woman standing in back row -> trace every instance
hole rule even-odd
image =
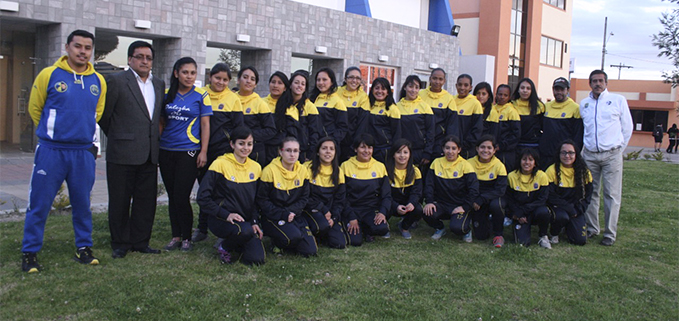
[[[406,79],[400,91],[400,100],[397,104],[401,115],[401,122],[402,138],[406,139],[412,143],[412,153],[413,163],[423,171],[427,168],[432,159],[434,151],[433,149],[435,138],[435,120],[434,115],[429,105],[425,103],[419,95],[419,90],[421,86],[421,82],[418,76],[414,75],[410,75]]]
[[[320,117],[321,137],[329,136],[334,138],[336,142],[342,142],[348,131],[347,107],[337,93],[337,83],[334,72],[329,68],[325,67],[320,69],[316,75],[315,82],[315,86],[312,90],[310,100],[314,103],[318,110]]]
[[[528,78],[522,78],[519,82],[512,96],[512,102],[520,117],[521,121],[521,136],[519,137],[518,148],[525,148],[529,147],[534,149],[538,149],[539,144],[542,133],[542,129],[543,115],[545,111],[545,106],[538,97],[536,88],[533,81]]]
[[[337,93],[346,106],[348,122],[348,131],[344,139],[340,144],[341,155],[340,155],[340,161],[344,161],[354,154],[351,146],[358,129],[360,129],[359,125],[365,117],[369,110],[368,96],[363,89],[362,84],[361,72],[358,67],[352,66],[345,70],[343,86],[338,88]]]
[[[238,95],[241,101],[244,115],[244,124],[253,131],[254,145],[250,158],[256,161],[262,166],[266,166],[266,157],[265,142],[273,138],[276,133],[275,123],[270,109],[264,100],[254,91],[259,79],[259,75],[256,69],[252,65],[241,69],[238,74],[238,82],[239,88]]]

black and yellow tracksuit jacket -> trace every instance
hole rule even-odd
[[[320,115],[321,137],[333,137],[338,144],[343,141],[349,129],[348,121],[347,108],[343,101],[337,93],[332,93],[330,94],[319,94],[314,103]]]
[[[394,141],[401,138],[402,133],[401,120],[401,114],[397,105],[393,104],[387,110],[385,101],[376,101],[375,103],[370,109],[359,128],[360,128],[359,132],[370,134],[375,140],[375,150],[381,150],[390,148]]]
[[[273,116],[269,107],[265,101],[256,93],[252,93],[251,95],[245,96],[238,95],[242,104],[244,119],[244,124],[252,130],[254,142],[253,153],[261,152],[265,150],[265,142],[273,138],[276,133],[276,128]]]
[[[582,148],[583,132],[583,124],[579,109],[579,105],[569,98],[565,101],[560,103],[554,100],[547,103],[545,107],[545,111],[543,119],[543,133],[541,138],[539,147],[541,155],[548,155],[552,156],[556,154],[561,142],[567,139],[571,139],[577,144],[576,148]]]
[[[555,165],[551,165],[546,172],[549,182],[549,188],[548,203],[551,208],[560,208],[564,210],[572,217],[579,215],[584,215],[591,200],[593,190],[592,183],[592,176],[588,169],[583,190],[579,191],[575,190],[576,185],[573,168],[566,168],[561,165],[559,177],[556,174]]]
[[[359,124],[361,124],[368,113],[370,109],[369,99],[364,90],[360,87],[355,91],[352,92],[348,91],[345,84],[337,89],[337,94],[344,103],[347,111],[347,123],[348,125],[347,132],[341,145],[347,146],[351,146],[354,138],[359,128]]]
[[[406,205],[410,203],[414,205],[419,203],[421,198],[422,198],[423,188],[422,176],[420,170],[416,167],[414,167],[415,174],[413,179],[410,183],[405,181],[406,175],[406,170],[394,169],[394,181],[390,180],[392,199],[392,208],[393,208],[399,205]]]
[[[469,94],[463,98],[459,98],[459,94],[454,96],[458,112],[458,119],[459,127],[457,136],[461,141],[463,150],[468,151],[473,151],[477,141],[483,132],[483,108],[481,104],[474,95]]]
[[[314,177],[311,168],[311,160],[303,165],[307,168],[310,191],[309,198],[305,208],[307,212],[311,212],[315,210],[324,215],[329,211],[331,212],[331,218],[335,221],[339,221],[345,205],[346,188],[344,175],[341,169],[339,169],[339,175],[338,184],[334,185],[331,178],[332,170],[331,166],[320,165],[318,175]]]
[[[414,100],[410,101],[403,98],[397,103],[401,116],[401,123],[402,137],[410,141],[415,151],[422,151],[422,157],[431,160],[434,149],[435,135],[435,118],[432,109],[419,96]]]
[[[430,172],[426,175],[425,184],[424,195],[426,203],[440,203],[451,206],[462,206],[465,212],[469,212],[473,207],[473,203],[477,199],[479,192],[479,183],[474,169],[470,163],[459,155],[453,162],[449,161],[444,157],[437,158],[432,163],[429,170]]]
[[[302,111],[300,112],[296,105],[289,106],[286,111],[286,124],[284,128],[277,128],[277,135],[266,144],[277,146],[287,137],[293,137],[297,139],[300,145],[300,159],[303,160],[308,157],[310,157],[309,152],[315,148],[321,135],[320,121],[320,117],[316,106],[307,99]]]
[[[209,169],[201,181],[200,187],[197,196],[197,202],[200,207],[201,211],[225,221],[230,213],[236,213],[240,215],[249,223],[258,224],[259,216],[255,200],[260,176],[262,171],[258,163],[248,157],[243,165],[237,161],[232,152],[218,157],[210,166]]]
[[[521,118],[511,102],[503,105],[494,104],[493,109],[497,113],[498,121],[498,126],[495,133],[491,133],[495,136],[500,151],[510,151],[515,150],[519,142],[522,128],[522,123]]]
[[[227,88],[221,92],[217,92],[213,91],[209,84],[202,89],[207,91],[211,101],[213,114],[210,118],[210,137],[208,151],[210,155],[218,156],[231,151],[230,144],[230,134],[235,127],[244,126],[243,114],[243,110],[239,96]]]
[[[309,186],[307,180],[307,168],[298,162],[295,163],[292,171],[289,171],[283,167],[280,157],[276,157],[263,169],[257,196],[257,201],[261,210],[262,217],[274,222],[282,220],[286,222],[290,213],[301,214],[307,203],[309,195]]]
[[[497,199],[505,195],[507,184],[507,173],[504,164],[499,159],[494,156],[487,164],[480,161],[478,155],[468,161],[474,169],[479,183],[479,194],[475,202],[477,204],[481,206],[485,204],[489,204],[492,200]]]
[[[530,110],[529,101],[520,99],[512,101],[512,103],[520,116],[521,124],[521,135],[519,138],[519,144],[524,145],[533,145],[537,146],[539,144],[542,133],[542,128],[543,116],[546,108],[542,102],[538,101],[538,108],[535,115],[530,115]]]
[[[546,206],[546,202],[549,194],[549,181],[547,175],[539,169],[534,176],[521,174],[520,170],[515,170],[508,174],[508,187],[506,193],[507,205],[511,215],[520,218],[532,214],[539,206]]]
[[[390,209],[391,203],[391,189],[385,166],[380,162],[371,158],[370,162],[359,162],[355,156],[341,164],[341,168],[345,177],[346,187],[346,202],[342,219],[347,222],[356,219],[358,219],[368,211],[375,211],[386,215]]]
[[[431,109],[434,115],[435,123],[434,148],[440,147],[444,138],[448,135],[455,135],[459,137],[457,114],[457,108],[455,99],[449,92],[444,89],[437,93],[436,92],[432,92],[430,87],[419,91],[419,96]],[[434,151],[438,154],[438,151]]]

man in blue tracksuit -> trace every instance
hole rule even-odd
[[[29,103],[29,113],[36,127],[36,131],[39,141],[36,151],[29,192],[29,199],[24,228],[22,270],[29,273],[38,272],[40,268],[36,254],[42,248],[44,230],[47,217],[56,194],[65,179],[68,187],[72,211],[76,250],[75,260],[83,264],[97,265],[99,261],[92,255],[92,216],[90,208],[90,195],[94,182],[96,152],[93,147],[96,125],[103,112],[107,86],[103,77],[94,71],[93,65],[89,62],[93,49],[94,35],[84,30],[76,30],[69,35],[65,47],[67,54],[59,59],[53,66],[43,69],[34,81]]]

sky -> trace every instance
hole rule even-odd
[[[570,48],[571,58],[575,58],[575,70],[571,78],[586,78],[592,70],[601,68],[602,49],[605,17],[608,16],[608,23],[607,34],[614,33],[607,41],[604,69],[611,79],[617,79],[619,69],[609,66],[622,64],[634,67],[630,69],[624,68],[620,70],[621,74],[620,79],[661,80],[662,70],[672,70],[673,66],[667,57],[658,57],[658,48],[652,45],[652,35],[662,31],[663,27],[659,20],[663,12],[668,12],[677,6],[666,1],[656,0],[573,0],[573,22]]]

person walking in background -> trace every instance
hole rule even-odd
[[[65,47],[66,55],[58,59],[53,66],[43,69],[35,79],[29,101],[28,110],[36,128],[36,134],[39,140],[35,154],[34,163],[29,190],[29,203],[26,213],[22,246],[22,271],[30,273],[39,272],[41,268],[37,259],[37,254],[42,248],[45,224],[54,199],[64,180],[68,186],[75,237],[76,254],[74,258],[79,263],[93,265],[99,264],[99,260],[92,255],[92,214],[90,208],[90,195],[95,179],[95,161],[97,153],[93,148],[96,127],[96,123],[101,117],[104,110],[107,87],[103,77],[95,71],[93,65],[89,61],[93,52],[94,34],[83,30],[75,30],[67,38]]]
[[[672,152],[673,147],[676,154],[677,150],[677,141],[679,137],[679,129],[678,129],[676,124],[673,124],[671,128],[667,131],[669,138],[669,145],[666,151],[668,153],[672,153]]]
[[[155,52],[151,44],[143,41],[135,41],[128,47],[128,70],[110,76],[107,81],[108,88],[104,113],[99,123],[108,139],[106,154],[107,179],[109,204],[108,210],[112,252],[112,258],[124,258],[129,251],[151,254],[159,254],[160,250],[154,249],[149,246],[156,208],[159,149],[159,133],[160,114],[163,104],[165,85],[163,81],[151,74]]]
[[[632,117],[626,99],[621,95],[609,93],[607,89],[607,74],[601,70],[595,70],[590,73],[589,84],[592,91],[580,104],[580,113],[583,119],[584,131],[583,143],[584,147],[582,155],[593,177],[593,189],[592,200],[586,212],[587,224],[587,236],[590,238],[600,233],[599,220],[600,189],[603,184],[605,226],[604,237],[601,242],[602,245],[609,246],[613,245],[616,240],[617,226],[621,201],[623,168],[622,153],[629,142],[633,129]]]
[[[664,131],[662,127],[662,125],[658,124],[654,129],[652,135],[654,138],[654,151],[658,153],[661,149],[662,141],[664,135]]]

